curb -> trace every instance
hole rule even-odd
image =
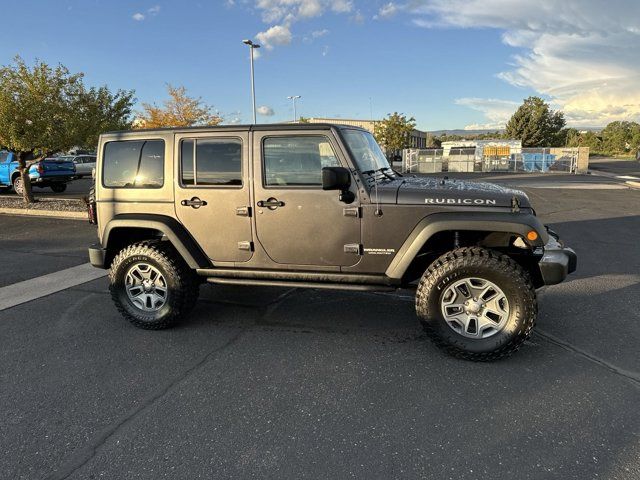
[[[50,210],[24,209],[14,208],[0,208],[0,214],[39,217],[47,217],[80,220],[87,220],[87,213],[85,212]]]

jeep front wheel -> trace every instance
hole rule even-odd
[[[420,281],[416,296],[416,311],[427,334],[442,348],[454,356],[477,361],[489,361],[509,355],[516,351],[531,334],[537,312],[535,289],[527,272],[508,256],[486,249],[475,247],[458,248],[443,255],[431,264]]]
[[[135,326],[144,329],[161,329],[170,327],[191,310],[197,299],[199,291],[199,283],[193,272],[171,246],[162,242],[144,242],[126,247],[112,261],[110,273],[110,291],[113,300],[121,314]]]

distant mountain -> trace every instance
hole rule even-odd
[[[504,129],[497,130],[495,129],[481,129],[475,130],[455,129],[450,130],[445,130],[429,131],[429,133],[435,136],[447,135],[470,136],[496,132],[496,131],[500,133],[504,132]]]

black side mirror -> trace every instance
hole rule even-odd
[[[323,190],[338,190],[345,191],[351,186],[351,175],[349,169],[342,167],[324,167],[322,170],[322,186]]]

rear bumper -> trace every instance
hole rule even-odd
[[[30,177],[31,184],[42,185],[49,185],[55,183],[67,183],[71,181],[75,178],[75,175],[59,175],[61,176],[43,177]]]
[[[89,259],[92,266],[103,269],[108,268],[105,266],[106,250],[99,244],[94,244],[89,247],[88,251],[89,255]]]
[[[577,264],[577,255],[571,248],[565,247],[550,233],[549,241],[544,248],[544,253],[539,263],[540,272],[545,285],[554,285],[563,281],[568,275],[576,270]]]

